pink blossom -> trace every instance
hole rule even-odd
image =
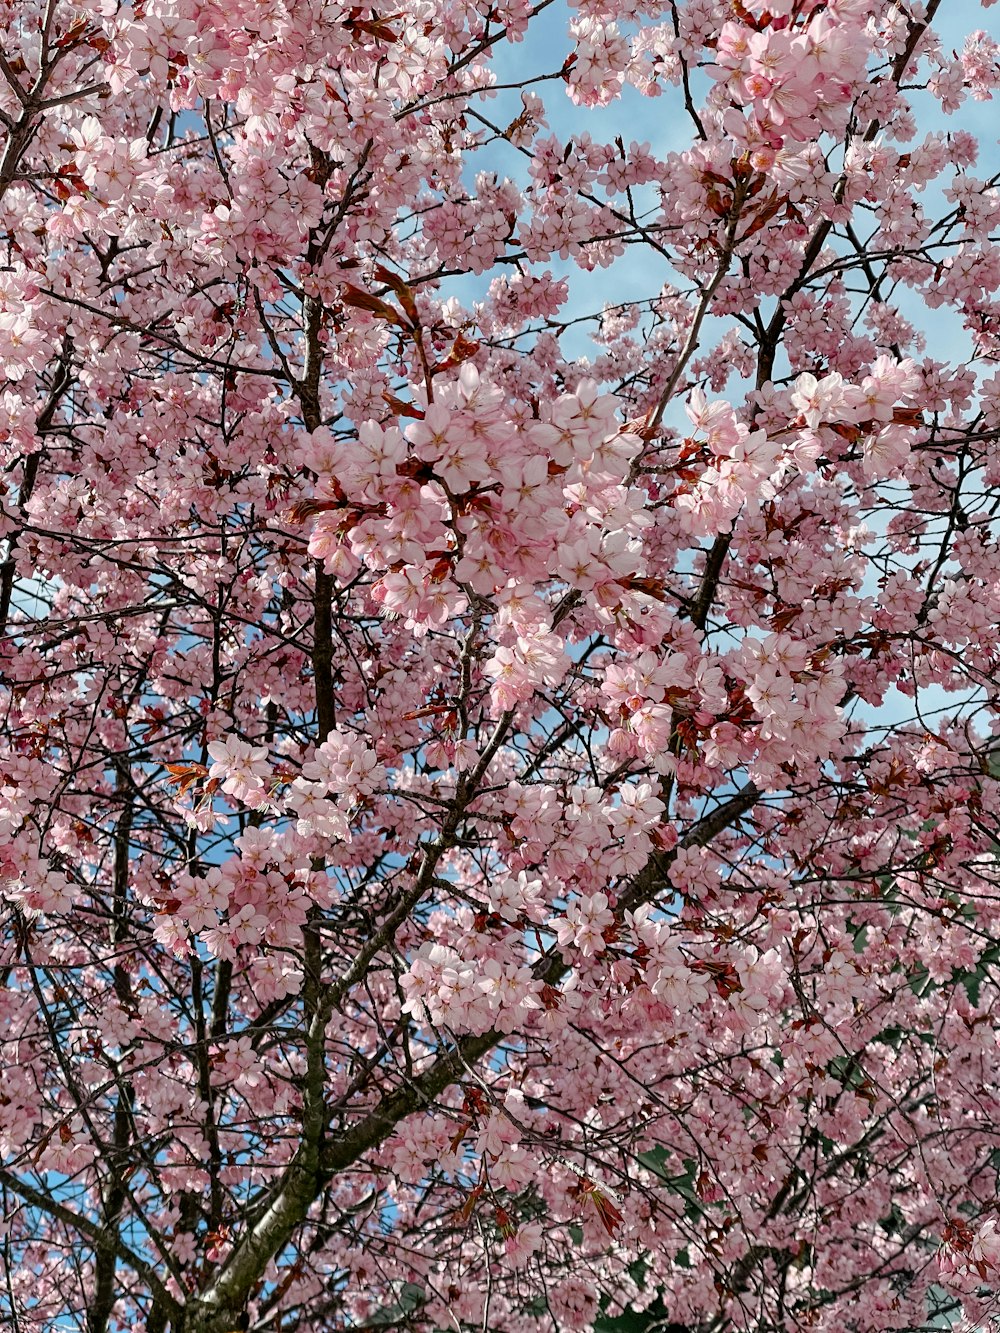
[[[264,799],[271,774],[267,761],[268,749],[263,746],[252,746],[238,737],[230,736],[225,739],[211,742],[207,748],[213,762],[209,770],[210,777],[219,780],[223,791],[233,796],[236,800],[252,804]]]
[[[601,892],[569,902],[563,917],[557,919],[553,922],[560,945],[571,945],[576,948],[586,957],[602,952],[605,948],[604,932],[614,922],[614,915],[609,908],[609,901],[606,893]]]

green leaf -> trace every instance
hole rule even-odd
[[[423,1289],[414,1283],[403,1283],[400,1295],[399,1302],[401,1307],[405,1313],[410,1313],[424,1304],[427,1298]]]
[[[593,1327],[596,1333],[658,1333],[686,1333],[684,1326],[672,1322],[662,1298],[658,1296],[644,1311],[637,1311],[629,1309],[616,1316],[599,1315],[594,1321]]]
[[[612,1317],[598,1316],[594,1321],[593,1326],[595,1333],[645,1333],[649,1325],[647,1313],[628,1310],[621,1314]]]
[[[637,1154],[638,1161],[661,1179],[667,1181],[669,1177],[665,1169],[665,1165],[670,1159],[671,1155],[667,1149],[661,1145],[656,1145],[653,1149]]]
[[[856,1088],[864,1082],[865,1075],[858,1056],[837,1056],[830,1060],[827,1071],[849,1088]]]
[[[645,1280],[648,1269],[648,1265],[645,1259],[641,1257],[630,1265],[628,1270],[631,1280],[642,1290],[645,1286]]]
[[[913,994],[919,997],[935,987],[931,979],[928,969],[923,964],[918,964],[908,978],[908,983]]]
[[[656,1145],[652,1150],[638,1154],[638,1159],[642,1165],[651,1171],[676,1192],[693,1196],[695,1182],[697,1178],[697,1162],[693,1159],[687,1158],[683,1160],[684,1170],[682,1174],[672,1175],[667,1172],[666,1166],[674,1156],[663,1145]]]
[[[403,1283],[396,1305],[383,1307],[372,1313],[359,1328],[377,1328],[394,1325],[402,1321],[425,1304],[427,1299],[426,1294],[423,1289],[414,1283]]]
[[[872,1039],[872,1042],[888,1045],[895,1051],[899,1050],[906,1034],[904,1029],[900,1025],[886,1027]]]
[[[695,1188],[698,1172],[697,1161],[689,1158],[683,1159],[684,1170],[682,1174],[670,1175],[666,1169],[666,1164],[672,1160],[672,1154],[660,1144],[648,1151],[638,1154],[638,1159],[642,1165],[652,1172],[671,1190],[686,1200],[685,1214],[689,1217],[696,1218],[701,1216],[704,1210],[697,1196]]]

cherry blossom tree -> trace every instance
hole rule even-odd
[[[578,0],[412,0],[396,12],[329,0],[0,0],[1,373],[0,1104],[0,1320],[14,1333],[312,1333],[356,1329],[705,1333],[993,1327],[1000,1288],[1000,865],[1000,245],[1000,166],[987,112],[1000,80],[1000,50],[971,0]]]

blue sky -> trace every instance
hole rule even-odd
[[[532,91],[544,100],[548,132],[563,140],[586,132],[596,141],[648,142],[657,158],[686,149],[692,144],[691,124],[682,106],[680,90],[668,86],[660,98],[646,98],[627,84],[620,98],[605,108],[581,108],[572,102],[561,79],[533,84]],[[654,298],[666,282],[687,289],[664,259],[646,247],[634,246],[610,267],[589,273],[557,258],[531,267],[537,271],[547,268],[569,280],[570,299],[563,312],[567,319],[598,312],[605,304]],[[526,42],[498,46],[494,64],[498,84],[518,83],[557,72],[573,44],[567,28],[577,12],[563,0],[558,0],[532,22]],[[931,93],[916,88],[908,92],[917,124],[916,144],[930,133],[966,130],[980,141],[980,159],[971,172],[984,179],[1000,171],[1000,104],[996,101],[978,102],[969,97],[954,115],[946,115]],[[900,288],[892,297],[902,313],[926,336],[926,355],[955,366],[968,360],[972,349],[959,315],[947,306],[932,311],[909,289]],[[947,55],[960,53],[967,35],[979,28],[1000,41],[1000,5],[986,10],[973,0],[944,0],[934,25]],[[469,177],[487,168],[527,184],[527,157],[502,140],[469,158]],[[879,709],[855,704],[855,718],[890,726],[914,714],[913,701],[893,691]],[[494,125],[506,126],[522,109],[519,91],[508,90],[478,104]],[[601,350],[591,341],[586,325],[569,329],[560,341],[567,356],[593,358]],[[935,688],[920,693],[920,716],[927,721],[939,710],[954,712],[958,699]],[[456,281],[452,290],[467,305],[482,297],[495,272]],[[932,182],[918,199],[931,218],[949,210],[940,185]],[[730,319],[708,319],[700,343],[705,350],[732,325]],[[722,395],[737,404],[748,388],[734,376]],[[710,80],[695,72],[693,89],[696,106],[703,98]],[[679,424],[684,418],[680,399],[668,414],[668,423]],[[989,375],[995,367],[979,365]],[[902,152],[910,145],[893,143]],[[876,592],[875,580],[866,592]]]
[[[680,90],[668,86],[659,98],[647,98],[627,84],[620,98],[606,107],[586,108],[573,104],[561,79],[533,85],[531,91],[544,100],[549,131],[562,140],[586,132],[596,141],[612,143],[619,134],[626,141],[648,142],[657,158],[691,146],[691,124],[682,106]],[[651,298],[666,282],[678,281],[664,260],[644,247],[632,247],[609,268],[587,273],[570,261],[555,259],[534,268],[549,268],[570,281],[570,299],[565,312],[570,319],[597,311],[607,303]],[[578,12],[563,0],[558,0],[532,21],[526,41],[498,44],[493,64],[498,84],[517,83],[557,72],[573,45],[567,28]],[[929,132],[962,129],[975,133],[983,146],[979,174],[1000,169],[1000,155],[997,151],[1000,114],[998,103],[967,100],[954,116],[943,115],[938,100],[917,90],[910,94],[918,124],[918,141]],[[1000,41],[1000,6],[985,10],[972,0],[945,0],[934,26],[947,53],[960,52],[967,34],[979,27]],[[526,157],[505,142],[469,157],[470,175],[487,168],[526,184]],[[936,359],[953,361],[967,356],[967,346],[958,317],[948,310],[934,311],[934,341],[943,350],[927,349]],[[507,89],[476,105],[496,124],[506,126],[522,110],[519,92]],[[561,341],[568,356],[593,356],[595,348],[584,329],[570,330]],[[464,303],[482,297],[494,273],[456,283],[455,292]],[[694,101],[699,104],[710,83],[706,76],[693,73]],[[904,313],[921,323],[922,306],[913,302]],[[920,200],[928,209],[935,197],[931,186]],[[703,345],[711,343],[712,328],[707,326]],[[716,324],[719,332],[729,326],[729,320]]]

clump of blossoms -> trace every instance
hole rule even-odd
[[[425,0],[400,8],[261,0],[0,4],[0,703],[0,1323],[21,1333],[335,1333],[352,1328],[536,1330],[902,1330],[991,1328],[998,1305],[1000,656],[1000,163],[974,112],[1000,85],[1000,43],[992,16],[858,0],[591,0],[558,17],[547,5]]]

